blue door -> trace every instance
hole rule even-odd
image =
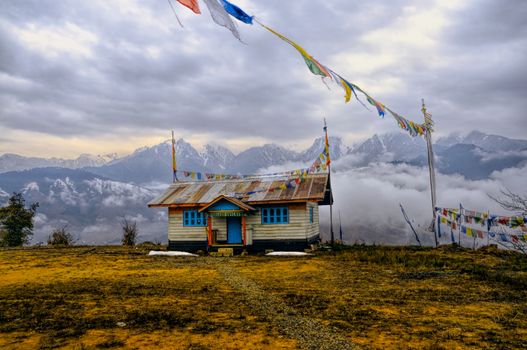
[[[227,242],[230,244],[237,244],[242,243],[241,221],[241,217],[227,217]]]

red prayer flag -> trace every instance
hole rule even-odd
[[[199,7],[198,0],[177,0],[179,3],[185,6],[190,9],[195,13],[197,14],[201,14],[200,8]]]

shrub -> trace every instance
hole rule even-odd
[[[63,226],[63,227],[53,230],[51,234],[49,236],[47,242],[48,245],[57,245],[70,246],[74,244],[74,238],[72,234],[67,230],[67,226]]]
[[[138,233],[137,225],[135,221],[129,221],[125,219],[121,222],[122,230],[123,230],[122,245],[127,246],[134,246],[136,243],[136,241]]]
[[[29,209],[25,208],[25,202],[22,193],[14,193],[9,199],[8,204],[0,209],[0,225],[2,233],[1,236],[2,241],[1,245],[10,247],[21,246],[28,243],[30,237],[33,233],[33,218],[39,205],[37,202],[30,205]]]

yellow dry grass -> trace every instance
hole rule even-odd
[[[2,249],[0,255],[0,349],[93,349],[108,348],[143,349],[294,349],[299,342],[287,336],[270,320],[255,312],[240,293],[223,279],[216,267],[227,260],[215,258],[188,258],[148,257],[146,248],[130,249],[117,247]],[[229,263],[235,271],[284,302],[299,314],[334,328],[349,340],[366,348],[423,349],[520,348],[527,343],[527,261],[523,255],[497,251],[477,252],[455,249],[432,249],[354,247],[335,253],[321,253],[309,258],[275,258],[256,256],[230,258]]]

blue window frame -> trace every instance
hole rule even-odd
[[[206,226],[207,224],[207,217],[203,214],[205,213],[200,213],[196,210],[184,210],[183,217],[183,226],[188,226],[192,227],[201,226]]]
[[[289,218],[288,207],[270,207],[268,208],[262,208],[262,224],[289,224]]]
[[[310,207],[309,210],[310,223],[314,223],[314,208],[312,207]]]

